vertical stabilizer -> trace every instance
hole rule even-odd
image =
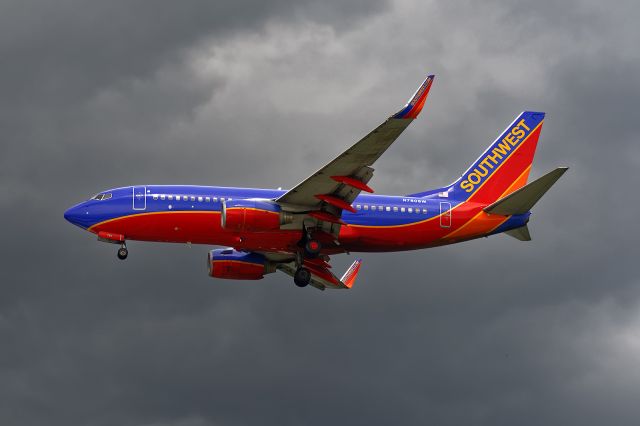
[[[460,201],[473,201],[487,203],[495,201],[522,187],[526,184],[534,156],[545,115],[543,112],[525,111],[518,115],[515,119],[466,171],[453,184],[435,191],[424,192],[410,195],[418,197],[432,194],[435,192],[446,193],[447,196]]]

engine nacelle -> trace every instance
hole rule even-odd
[[[291,213],[281,211],[281,209],[279,205],[270,200],[234,200],[223,202],[221,214],[221,225],[223,229],[239,232],[243,232],[247,231],[254,232],[272,231],[280,229],[280,226],[294,221]]]
[[[274,272],[269,270],[270,265],[263,255],[256,253],[242,252],[231,249],[217,249],[209,252],[208,257],[208,267],[210,276],[216,278],[243,280],[258,280],[263,278],[265,273]]]

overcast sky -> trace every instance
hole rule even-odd
[[[635,1],[532,1],[300,0],[170,1],[0,0],[0,210],[4,224],[0,249],[0,425],[105,425],[148,426],[388,424],[419,425],[636,425],[640,416],[640,301],[637,222],[640,155],[638,132],[640,93],[640,5]],[[525,243],[503,236],[411,253],[367,254],[355,289],[335,292],[296,288],[289,277],[277,272],[257,282],[211,280],[206,274],[206,247],[130,242],[128,261],[118,261],[114,248],[64,221],[63,210],[103,189],[134,184],[189,184],[274,187],[294,185],[397,111],[429,72],[438,75],[424,111],[377,164],[373,185],[379,193],[406,194],[447,184],[457,177],[522,109],[547,111],[531,177],[565,164],[572,168],[535,208],[530,225],[533,241]],[[355,256],[342,255],[331,261],[337,270],[345,269]]]

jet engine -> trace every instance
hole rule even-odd
[[[239,232],[258,232],[278,230],[281,225],[287,224],[293,222],[293,216],[291,213],[282,211],[279,205],[270,200],[254,200],[249,199],[245,200],[223,201],[221,215],[221,225],[223,229]]]
[[[208,268],[210,276],[216,278],[243,280],[258,280],[263,278],[266,273],[275,272],[275,266],[268,262],[262,254],[238,251],[230,248],[228,249],[218,249],[210,251],[208,255]]]

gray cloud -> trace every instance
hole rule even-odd
[[[0,6],[0,129],[0,203],[5,230],[0,255],[4,268],[0,306],[0,424],[166,425],[305,424],[568,424],[636,423],[640,379],[634,368],[640,348],[634,190],[640,184],[635,126],[640,62],[636,47],[638,6],[632,2],[618,2],[615,8],[587,0],[564,2],[432,2],[401,0],[386,2],[73,2],[4,1]],[[526,244],[501,236],[428,251],[367,255],[357,286],[350,292],[299,291],[280,273],[255,283],[214,281],[205,276],[205,247],[131,243],[128,262],[117,261],[112,245],[100,244],[62,220],[63,209],[100,189],[136,183],[181,183],[285,187],[293,185],[395,111],[428,71],[438,76],[423,114],[379,162],[373,184],[379,192],[408,193],[447,183],[455,178],[521,109],[548,111],[534,166],[534,176],[563,163],[573,168],[535,210],[531,225],[534,241]],[[335,257],[334,268],[345,268],[351,258]]]

